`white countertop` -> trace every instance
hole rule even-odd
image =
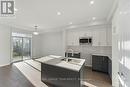
[[[110,60],[111,58],[112,60],[112,54],[108,54],[100,53],[95,53],[91,55],[93,55],[104,56],[108,56]]]
[[[80,70],[85,62],[85,59],[81,59],[71,58],[70,59],[80,60],[81,62],[77,64],[69,63],[65,61],[61,61],[61,62],[56,64],[56,66],[62,67],[68,69],[76,71],[80,71]]]
[[[64,58],[62,57],[56,58],[48,56],[47,56],[45,57],[44,57],[37,59],[36,60],[42,63],[53,65],[59,67],[65,68],[70,70],[79,71],[80,71],[80,70],[85,62],[85,59],[72,58],[68,58],[71,59],[78,60],[81,62],[79,63],[75,63],[77,64],[64,61],[62,61],[60,60]]]

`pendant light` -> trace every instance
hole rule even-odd
[[[35,35],[39,35],[38,30],[37,32],[37,27],[39,26],[33,26],[35,27],[35,31],[32,33]]]

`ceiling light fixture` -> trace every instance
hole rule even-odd
[[[61,15],[61,12],[57,12],[57,15]]]
[[[33,26],[35,27],[35,31],[32,33],[35,35],[39,35],[38,30],[37,32],[37,27],[39,26]]]
[[[95,20],[96,18],[97,17],[92,17],[92,20]]]
[[[95,3],[93,2],[95,1],[91,0],[90,3],[92,5]]]

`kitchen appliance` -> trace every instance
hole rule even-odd
[[[83,37],[79,38],[79,44],[82,45],[92,45],[92,37]]]

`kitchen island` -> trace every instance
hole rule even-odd
[[[45,83],[51,85],[53,87],[81,87],[81,84],[83,73],[84,64],[85,60],[83,59],[67,58],[56,58],[49,60],[45,62],[42,62],[41,65],[41,80]]]

